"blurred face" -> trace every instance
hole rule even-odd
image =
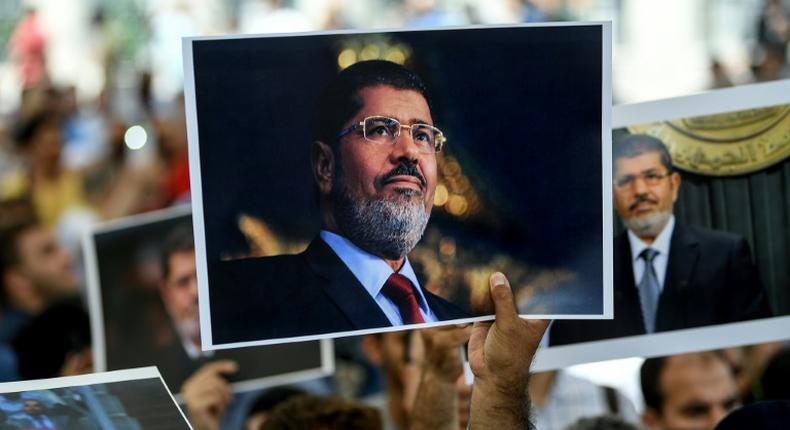
[[[39,401],[35,400],[26,400],[22,407],[23,411],[29,415],[34,416],[39,415],[43,413],[43,405]]]
[[[32,137],[30,144],[30,153],[34,163],[50,165],[58,164],[60,161],[62,146],[60,124],[57,120],[49,120],[42,124]]]
[[[407,129],[403,129],[394,144],[379,144],[367,141],[360,128],[344,136],[338,146],[334,172],[329,189],[332,205],[332,214],[341,232],[362,248],[376,255],[394,259],[402,257],[414,247],[424,231],[432,207],[437,179],[436,154],[420,152]],[[350,127],[370,116],[384,116],[396,119],[403,125],[419,123],[434,125],[430,110],[424,97],[417,91],[396,89],[388,86],[380,85],[362,89],[359,93],[363,105],[359,112],[345,124],[344,128]]]
[[[197,344],[200,344],[197,285],[196,278],[196,267],[194,250],[189,251],[178,251],[171,254],[168,259],[169,269],[169,274],[161,289],[161,295],[166,308],[178,331],[184,336],[190,339]]]
[[[655,414],[655,422],[650,427],[656,429],[693,430],[711,429],[739,404],[737,386],[730,370],[724,362],[717,359],[702,361],[692,356],[670,357],[662,372],[660,382],[664,398],[663,408],[660,414]]]
[[[44,227],[32,227],[19,236],[17,245],[20,259],[20,263],[17,268],[18,272],[31,283],[35,292],[47,303],[76,293],[78,288],[78,280],[73,270],[71,254],[58,244],[52,232]]]
[[[677,197],[681,177],[676,173],[655,180],[655,184],[649,184],[650,180],[645,178],[661,176],[668,174],[668,169],[661,162],[660,154],[656,152],[647,152],[631,158],[626,157],[615,160],[614,171],[614,195],[615,207],[623,222],[628,228],[641,238],[657,236],[662,230],[672,213],[673,205]],[[618,185],[621,181],[631,179],[627,185],[622,186]]]

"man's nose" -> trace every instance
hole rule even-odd
[[[411,128],[406,126],[402,126],[401,131],[398,136],[395,143],[393,145],[393,149],[390,156],[394,158],[395,162],[406,159],[416,164],[419,158],[419,148],[417,144],[414,140],[411,133]]]
[[[648,189],[647,185],[644,178],[640,176],[638,176],[634,179],[633,184],[633,188],[632,189],[635,194],[646,194]]]

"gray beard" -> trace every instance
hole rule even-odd
[[[343,235],[360,248],[374,255],[389,259],[395,260],[405,256],[414,248],[421,238],[430,216],[421,200],[412,198],[418,193],[410,189],[398,190],[399,195],[392,199],[354,200],[341,184],[342,180],[335,174],[336,180],[332,188],[331,199],[337,224]]]
[[[657,237],[669,220],[672,214],[671,208],[669,211],[657,212],[651,215],[635,218],[626,219],[621,218],[625,226],[637,236],[641,238],[644,237]]]

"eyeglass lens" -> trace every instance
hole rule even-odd
[[[390,118],[376,117],[366,119],[365,126],[365,138],[374,142],[387,143],[391,142],[399,136],[402,125],[397,120]],[[427,148],[433,150],[435,146],[437,134],[436,130],[430,126],[425,124],[415,124],[410,126],[413,141],[419,145]]]

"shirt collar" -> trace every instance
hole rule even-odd
[[[320,236],[345,264],[356,278],[374,299],[379,295],[382,288],[389,277],[394,271],[384,260],[365,251],[358,247],[349,240],[335,233],[325,230],[320,230]],[[410,280],[415,287],[419,306],[424,312],[428,312],[427,303],[416,275],[407,257],[398,273]]]
[[[649,247],[659,252],[658,255],[666,257],[669,252],[671,238],[675,223],[675,219],[674,215],[671,215],[667,223],[652,244],[648,245],[644,242],[630,230],[628,230],[628,235],[632,256],[632,261],[638,260],[643,250]]]

